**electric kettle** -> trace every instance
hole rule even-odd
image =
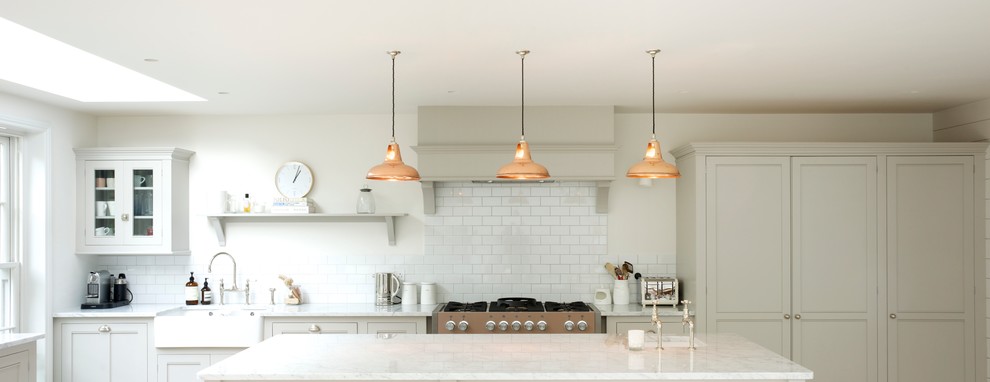
[[[397,295],[402,284],[398,277],[395,273],[374,273],[373,276],[375,279],[375,305],[391,305],[396,303],[396,299],[402,300]]]

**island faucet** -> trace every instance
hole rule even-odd
[[[654,325],[656,328],[655,332],[657,335],[657,350],[663,350],[662,343],[662,322],[659,317],[658,310],[658,304],[654,303],[652,307],[651,325]],[[655,303],[658,299],[659,293],[657,289],[652,288],[648,291],[652,297]]]
[[[213,263],[217,257],[221,255],[225,255],[230,258],[233,265],[233,286],[229,289],[224,289],[224,281],[221,277],[220,282],[220,296],[219,305],[224,305],[224,292],[227,291],[235,292],[239,290],[236,283],[237,271],[237,266],[236,261],[233,256],[228,253],[224,252],[219,252],[212,257],[210,262],[208,266],[208,272],[212,272],[212,267]]]
[[[695,324],[694,317],[691,317],[689,313],[689,306],[692,302],[689,300],[682,300],[681,302],[684,306],[682,322],[682,332],[686,324],[689,329],[689,349],[696,349],[695,344]]]

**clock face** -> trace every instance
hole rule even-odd
[[[285,197],[294,198],[300,198],[305,196],[311,191],[314,181],[313,175],[309,167],[300,162],[287,162],[280,167],[277,172],[275,181],[277,190]]]

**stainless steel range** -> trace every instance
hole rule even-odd
[[[471,303],[449,302],[441,307],[434,313],[435,333],[458,334],[527,333],[580,334],[597,333],[600,326],[600,314],[593,306],[582,302],[559,303],[555,302],[541,302],[531,298],[511,297],[513,298],[502,298],[492,302],[477,302]]]

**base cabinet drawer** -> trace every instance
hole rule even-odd
[[[651,323],[651,317],[647,316],[612,316],[608,317],[603,317],[607,334],[618,335],[625,335],[630,330],[638,329],[648,331],[657,329]],[[663,331],[666,333],[680,333],[682,330],[682,317],[660,317],[663,324]]]
[[[370,334],[395,333],[399,333],[414,334],[418,333],[417,328],[417,322],[367,322],[367,333]]]
[[[273,322],[271,326],[272,336],[282,334],[304,334],[308,333],[315,334],[358,334],[358,322]]]

